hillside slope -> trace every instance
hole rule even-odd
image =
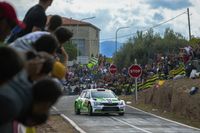
[[[200,83],[200,79],[188,79],[186,79],[172,80],[165,81],[165,82],[162,86],[158,87],[154,87],[140,92],[138,92],[138,101],[136,105],[133,101],[133,106],[140,108],[146,111],[151,112],[164,117],[171,119],[193,126],[200,128],[200,89],[194,95],[190,95],[190,91],[192,87],[196,87],[200,88]]]
[[[196,94],[192,95],[189,93],[192,87],[196,87],[200,88],[200,79],[182,79],[178,80],[170,80],[165,82],[162,87],[157,88],[155,87],[144,92],[145,96],[145,104],[152,104],[158,107],[163,110],[170,112],[172,112],[178,115],[182,115],[189,119],[196,119],[200,120],[200,94],[198,91]]]

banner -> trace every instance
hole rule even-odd
[[[94,57],[92,57],[87,65],[88,68],[90,69],[94,66],[98,64],[98,58]]]

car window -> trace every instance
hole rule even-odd
[[[80,96],[82,99],[85,95],[86,93],[87,92],[83,91]]]
[[[88,91],[85,96],[85,98],[89,98],[88,99],[90,98],[90,93]]]
[[[91,94],[92,98],[116,98],[116,97],[112,92],[102,91],[98,91],[94,92],[91,92]]]

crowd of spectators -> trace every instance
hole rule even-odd
[[[77,90],[73,93],[78,93],[83,89],[88,88],[101,87],[105,87],[111,89],[117,93],[115,94],[132,94],[135,88],[135,79],[131,78],[128,73],[128,67],[123,67],[120,71],[118,68],[118,71],[114,74],[110,74],[109,69],[110,63],[106,62],[106,57],[104,57],[100,55],[99,59],[99,63],[92,68],[88,68],[87,65],[83,65],[77,64],[73,65],[70,70],[69,75],[67,75],[67,80],[69,84],[74,85],[78,85],[74,88]],[[182,78],[198,78],[199,76],[200,66],[199,62],[200,56],[200,45],[196,48],[192,48],[191,46],[183,47],[185,48],[180,48],[179,52],[173,54],[171,53],[167,55],[165,55],[161,53],[156,54],[155,59],[152,64],[141,65],[142,69],[142,74],[140,78],[138,80],[139,84],[142,84],[152,77],[156,75],[156,79],[164,80],[168,80]],[[174,73],[171,71],[175,71],[177,70],[182,70],[178,72],[180,73]],[[195,74],[192,75],[192,71],[194,71],[195,69]],[[83,86],[79,85],[81,84],[86,84]]]
[[[53,0],[39,0],[39,2],[28,10],[22,23],[18,19],[15,10],[11,4],[6,2],[0,2],[0,63],[1,61],[0,70],[0,107],[1,105],[0,114],[0,133],[27,133],[28,130],[31,133],[35,133],[35,129],[34,127],[43,123],[48,119],[50,109],[56,102],[63,93],[63,87],[61,83],[68,70],[67,65],[68,56],[63,46],[73,35],[72,32],[62,26],[62,18],[58,15],[53,15],[49,21],[49,22],[46,28],[47,18],[45,11],[52,4]]]

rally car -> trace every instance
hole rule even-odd
[[[79,97],[75,100],[74,106],[75,114],[79,115],[81,113],[88,113],[88,115],[92,115],[95,113],[117,113],[120,115],[124,115],[125,109],[125,104],[124,100],[120,100],[114,93],[113,91],[107,89],[99,88],[97,89],[91,89],[83,90]]]

